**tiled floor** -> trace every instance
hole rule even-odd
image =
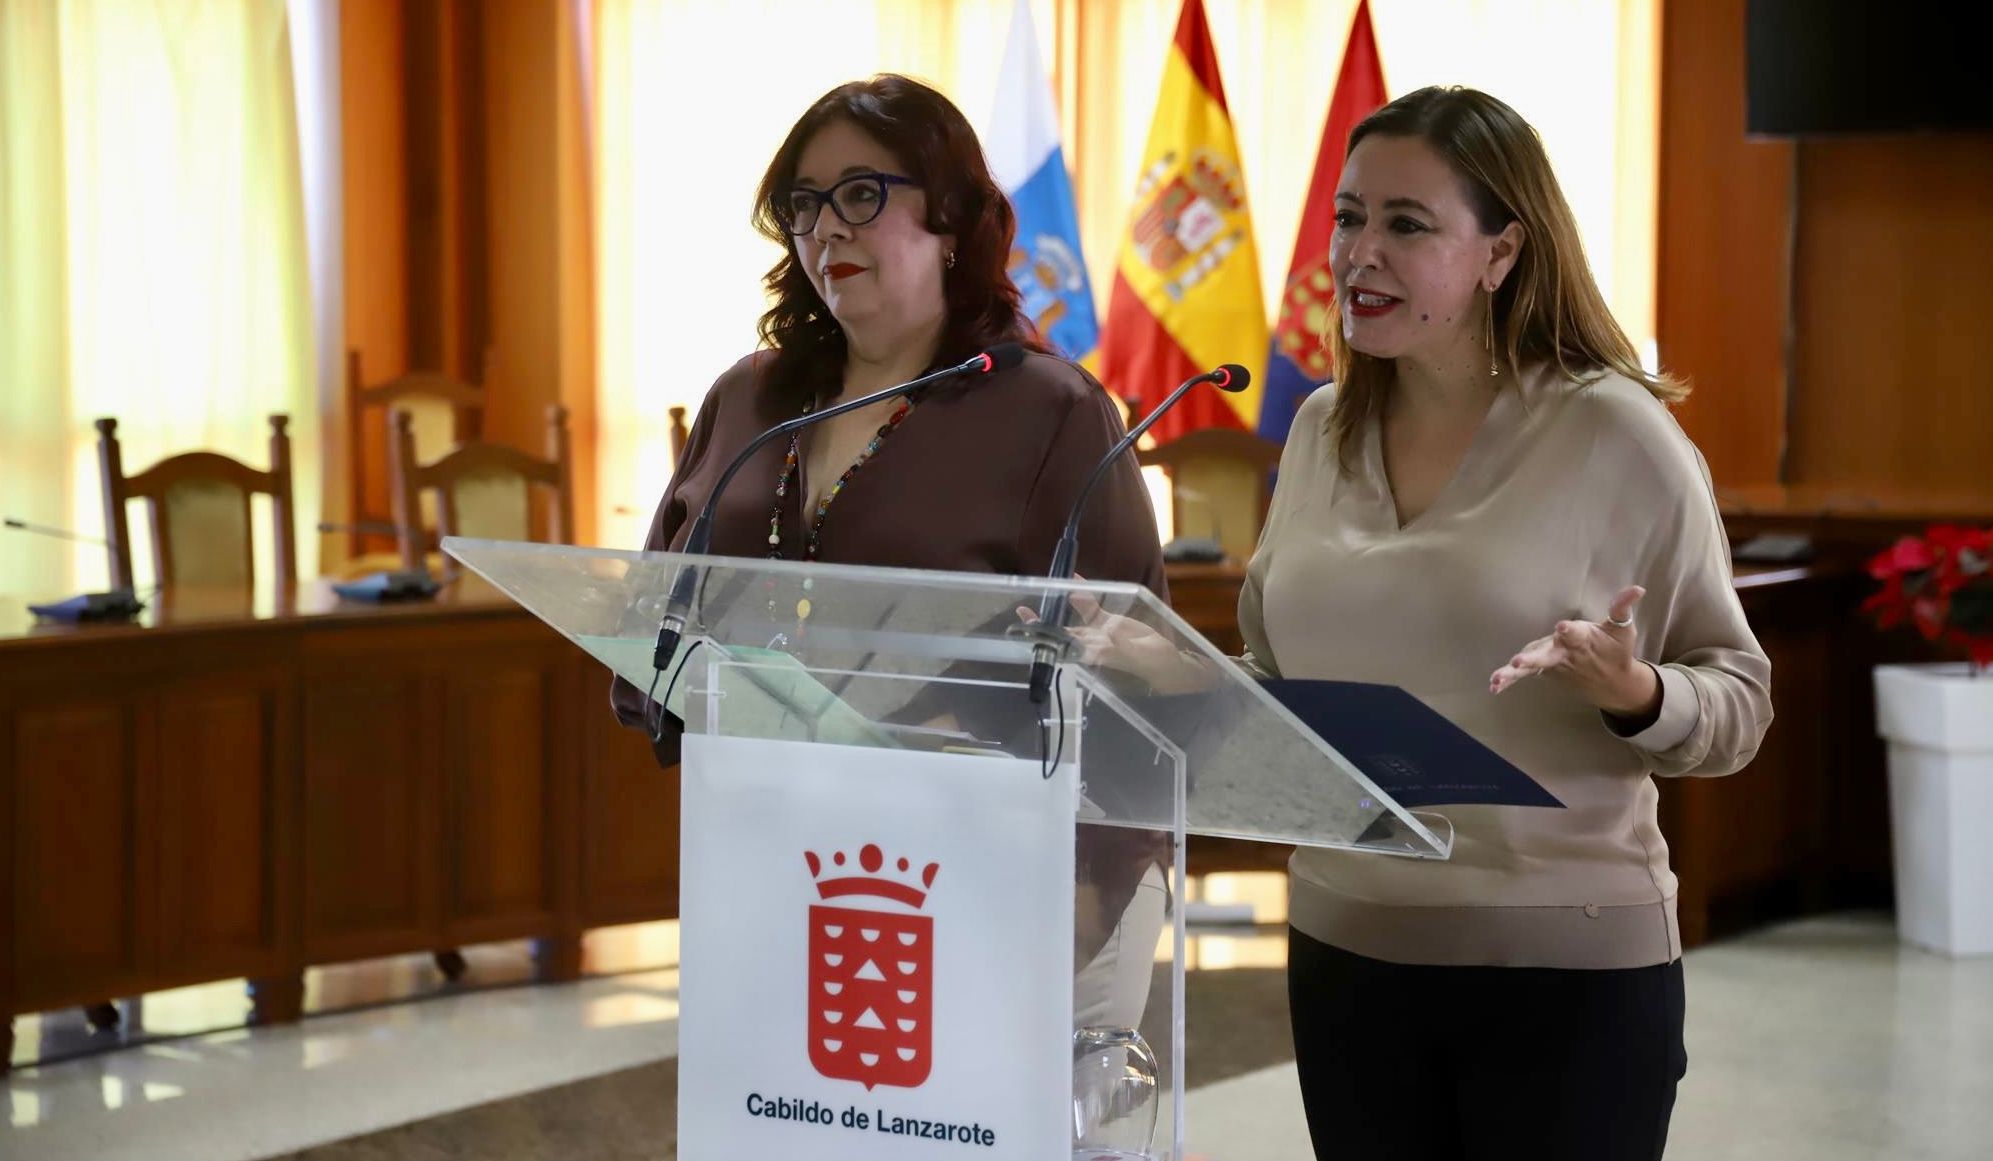
[[[354,1008],[283,1028],[192,1035],[20,1070],[0,1087],[0,1157],[8,1161],[247,1160],[670,1057],[676,1050],[676,928],[657,924],[595,934],[587,958],[592,970],[625,972],[563,987],[497,986],[407,1004],[387,1001],[439,990],[440,978],[425,960],[401,960],[315,972],[308,1000],[318,1009]],[[1776,928],[1691,953],[1688,966],[1690,1072],[1681,1094],[1669,1156],[1677,1161],[1855,1161],[1979,1161],[1993,1155],[1993,960],[1954,961],[1898,947],[1886,917],[1835,917]],[[1194,1148],[1222,1161],[1309,1156],[1290,1065],[1229,1078],[1193,1093],[1187,1108]],[[1192,942],[1188,963],[1202,972],[1281,963],[1278,877],[1202,884],[1202,899],[1215,905],[1250,898],[1264,927],[1211,931]],[[239,988],[217,987],[151,997],[130,1013],[131,1034],[193,1029],[242,1019]],[[525,979],[529,968],[523,947],[474,949],[470,979],[502,986]],[[79,1015],[20,1025],[22,1054],[82,1048]]]
[[[1804,921],[1691,952],[1686,963],[1689,1071],[1679,1093],[1667,1154],[1669,1161],[1985,1161],[1993,1156],[1993,959],[1954,961],[1897,946],[1887,917],[1857,916]],[[1193,1143],[1213,1148],[1220,1161],[1293,1161],[1310,1155],[1291,1064],[1228,1080],[1192,1093],[1187,1108]]]
[[[246,1161],[640,1064],[676,1053],[677,926],[652,924],[592,933],[583,962],[591,972],[620,972],[568,986],[525,986],[532,966],[523,944],[467,949],[469,988],[450,988],[425,956],[314,970],[307,979],[307,1010],[322,1013],[287,1027],[231,1030],[151,1042],[17,1071],[1,1085],[7,1119],[0,1123],[0,1157],[8,1161],[145,1158],[149,1161]],[[161,994],[128,1003],[125,1038],[242,1019],[240,986],[231,982]],[[93,1041],[79,1012],[17,1022],[17,1060],[38,1050],[75,1051]]]

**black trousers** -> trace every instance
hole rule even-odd
[[[1682,963],[1618,970],[1406,966],[1356,956],[1290,929],[1288,972],[1291,1016],[1302,1096],[1315,1152],[1319,1161],[1507,1161],[1656,1161],[1662,1156],[1678,1082],[1686,1070]]]

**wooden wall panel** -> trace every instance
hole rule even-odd
[[[1764,918],[1820,911],[1830,903],[1831,819],[1839,791],[1830,775],[1835,723],[1827,711],[1835,703],[1833,683],[1842,670],[1834,661],[1834,647],[1853,578],[1839,573],[1764,589],[1746,588],[1741,595],[1752,628],[1771,661],[1774,720],[1758,753],[1744,769],[1728,777],[1658,779],[1660,824],[1679,883],[1678,910],[1685,947],[1748,928]]]
[[[1744,133],[1744,0],[1662,4],[1661,143],[1658,244],[1657,333],[1662,367],[1689,380],[1695,392],[1679,413],[1683,426],[1703,451],[1718,487],[1764,485],[1778,482],[1786,391],[1784,340],[1790,293],[1788,280],[1793,152],[1790,143],[1747,140]]]
[[[1993,385],[1986,370],[1985,339],[1993,320],[1993,136],[1908,136],[1805,142],[1800,147],[1800,189],[1794,377],[1789,482],[1797,486],[1871,495],[1978,494],[1985,512],[1993,510]]]
[[[12,1015],[24,1007],[17,1002],[16,966],[18,943],[16,933],[20,908],[16,885],[16,856],[19,846],[16,836],[15,792],[21,781],[17,763],[19,748],[16,743],[16,719],[13,713],[0,712],[0,841],[5,841],[6,849],[0,852],[0,1075],[11,1067],[14,1040]]]
[[[292,718],[279,672],[252,669],[242,674],[177,682],[160,694],[159,825],[164,852],[159,879],[162,911],[162,972],[197,979],[238,972],[262,974],[275,970],[282,952],[287,891],[280,874],[280,848],[293,824],[290,787]]]
[[[621,728],[609,713],[607,672],[591,662],[580,675],[585,721],[582,738],[587,754],[582,785],[582,894],[585,922],[591,926],[633,922],[662,912],[676,914],[679,885],[680,785],[678,768],[659,769],[647,738],[638,730]]]
[[[1662,118],[1657,329],[1663,366],[1688,377],[1698,390],[1680,413],[1685,428],[1705,452],[1728,512],[1770,517],[1825,514],[1866,520],[1939,515],[1993,517],[1993,488],[1984,470],[1993,418],[1993,392],[1984,391],[1978,337],[1993,306],[1993,135],[1891,134],[1752,139],[1745,136],[1744,0],[1663,4]]]
[[[378,384],[410,368],[409,295],[406,257],[410,244],[403,10],[400,0],[343,0],[340,5],[341,125],[346,348],[360,352],[364,378]],[[369,472],[348,463],[346,476],[361,493],[358,508],[348,496],[327,496],[327,519],[340,520],[355,510],[384,513],[390,510],[385,470]],[[358,427],[361,463],[386,465],[386,432],[379,422]],[[366,540],[372,549],[392,550],[392,540]]]
[[[314,963],[395,952],[440,939],[442,837],[438,821],[442,745],[436,688],[408,669],[374,668],[321,673],[307,682],[303,700],[303,787],[305,818],[305,954]]]
[[[585,33],[568,16],[580,7],[557,4],[556,67],[552,99],[555,109],[556,220],[558,255],[559,399],[568,409],[574,468],[575,543],[597,544],[598,480],[596,469],[599,423],[596,386],[593,180],[590,147],[593,131],[586,118],[594,98],[584,89],[593,79],[581,72],[582,53],[576,39]]]
[[[552,857],[551,806],[553,683],[541,657],[515,658],[478,657],[473,664],[454,666],[449,674],[445,749],[449,756],[450,799],[446,813],[452,824],[449,912],[453,941],[472,942],[503,938],[542,926],[553,909],[554,866]]]
[[[487,295],[489,284],[486,213],[483,29],[487,6],[478,0],[406,0],[403,13],[409,231],[406,252],[411,365],[445,372],[467,381],[483,383],[485,349],[491,340]]]
[[[568,407],[575,460],[574,479],[578,542],[591,541],[595,511],[592,271],[584,113],[570,6],[557,0],[515,0],[486,8],[483,22],[485,75],[505,80],[485,87],[485,152],[488,219],[488,305],[495,362],[486,432],[491,439],[544,455],[547,407],[557,403]]]
[[[150,881],[154,852],[142,766],[150,757],[146,734],[152,719],[125,696],[81,688],[51,690],[21,705],[14,717],[11,763],[15,776],[13,828],[6,838],[15,884],[12,957],[17,983],[16,1002],[28,1008],[94,1002],[125,993],[149,966],[158,909],[147,904],[142,887]]]
[[[591,195],[583,91],[572,5],[565,0],[404,0],[352,0],[342,11],[346,178],[349,345],[362,353],[366,379],[373,383],[409,369],[442,371],[485,387],[484,438],[544,455],[546,408],[557,402],[569,408],[578,541],[591,539],[595,512]],[[362,428],[364,463],[384,463],[379,422]],[[362,507],[384,513],[379,483],[367,483]],[[536,535],[545,531],[535,508]]]

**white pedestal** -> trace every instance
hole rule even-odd
[[[1963,664],[1879,666],[1874,672],[1878,732],[1887,742],[1898,932],[1902,941],[1953,956],[1993,955],[1993,675],[1974,678]]]

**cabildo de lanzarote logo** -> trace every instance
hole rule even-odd
[[[918,870],[903,856],[889,870],[880,847],[868,843],[858,853],[855,868],[842,850],[833,853],[827,865],[814,851],[803,852],[821,901],[809,907],[808,1058],[821,1076],[865,1085],[918,1088],[928,1080],[932,1064],[933,962],[933,916],[921,913],[939,866],[931,862]],[[887,909],[857,905],[865,899],[904,908]]]

